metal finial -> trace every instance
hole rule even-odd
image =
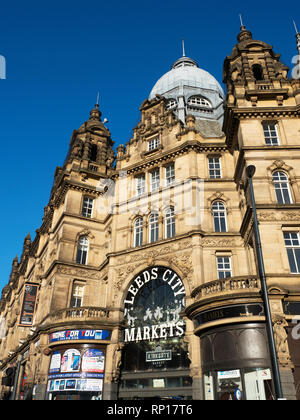
[[[97,99],[96,105],[99,105],[99,92],[98,90]]]
[[[299,33],[295,22],[293,19],[294,28],[295,28],[296,35]]]
[[[183,57],[185,57],[185,51],[184,38],[182,38],[182,43]]]
[[[295,27],[296,34],[296,38],[297,46],[298,54],[300,57],[300,33],[299,33],[295,22],[293,19],[294,28]]]
[[[242,19],[242,15],[240,13],[239,15],[241,27],[241,29],[245,29],[245,27]]]

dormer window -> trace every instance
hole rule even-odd
[[[158,148],[160,144],[159,138],[158,136],[153,138],[148,141],[148,151],[150,151],[154,150]]]
[[[166,109],[169,110],[175,109],[177,106],[177,101],[174,99],[169,99],[166,105]]]
[[[193,106],[209,108],[211,108],[211,105],[209,101],[204,98],[200,96],[193,96],[188,99],[188,105]]]

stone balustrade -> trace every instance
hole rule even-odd
[[[198,300],[209,297],[212,295],[220,295],[225,294],[245,291],[256,292],[258,293],[260,289],[260,281],[257,277],[253,276],[249,276],[245,277],[230,277],[223,279],[221,279],[206,283],[194,289],[191,295],[195,300]]]

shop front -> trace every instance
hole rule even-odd
[[[263,324],[255,323],[243,324],[229,325],[212,329],[202,334],[200,338],[201,352],[201,361],[203,376],[204,396],[205,400],[268,400],[274,398],[269,355],[265,328]]]
[[[49,345],[52,346],[52,352],[48,374],[47,395],[47,400],[99,400],[103,398],[103,394],[106,352],[106,345],[100,342],[109,340],[111,332],[106,330],[66,330],[53,332],[49,337]]]
[[[169,268],[160,266],[155,266],[147,269],[138,274],[131,282],[124,304],[124,313],[127,325],[124,331],[124,344],[119,392],[119,399],[145,399],[149,398],[164,399],[191,399],[192,391],[192,380],[189,369],[190,361],[188,357],[187,345],[184,341],[186,329],[185,321],[182,316],[185,306],[185,289],[182,281],[178,274]]]
[[[208,400],[265,400],[274,399],[274,393],[271,372],[271,365],[267,334],[265,327],[263,305],[258,303],[240,304],[215,307],[214,309],[199,311],[195,305],[186,310],[193,321],[195,328],[194,332],[200,339],[201,366],[203,383],[203,399]]]

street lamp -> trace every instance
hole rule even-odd
[[[278,362],[273,329],[267,286],[266,281],[265,270],[262,251],[260,235],[258,224],[257,214],[255,200],[253,185],[252,179],[255,173],[256,169],[254,165],[251,165],[246,168],[246,174],[249,181],[250,192],[251,202],[253,213],[253,224],[257,257],[258,266],[260,279],[261,283],[261,289],[264,306],[264,309],[266,321],[266,326],[268,338],[269,348],[272,366],[274,383],[276,398],[279,399],[283,399]]]

